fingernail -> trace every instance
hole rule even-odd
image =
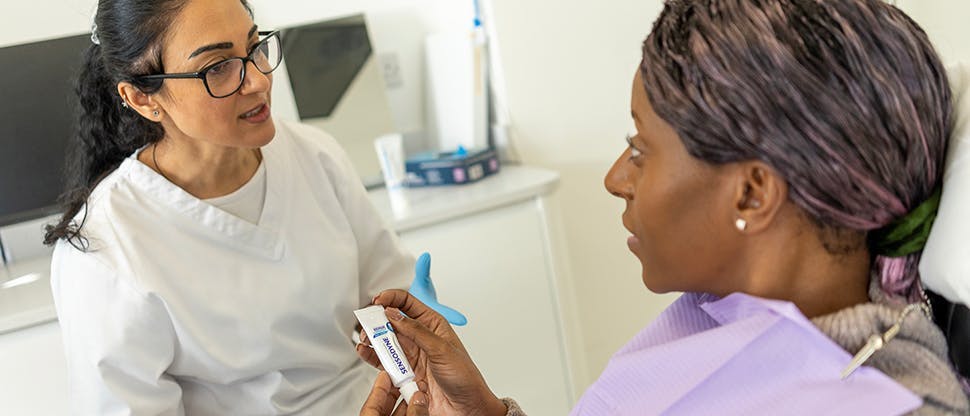
[[[362,334],[360,338],[360,343],[367,346],[370,346],[370,339],[366,335]]]
[[[401,321],[404,317],[404,315],[399,309],[391,307],[392,308],[387,308],[385,311],[386,316],[391,320],[396,321]]]
[[[412,405],[421,406],[427,406],[428,404],[427,398],[423,392],[417,391],[413,396],[411,402]]]

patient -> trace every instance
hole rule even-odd
[[[951,132],[951,95],[944,68],[923,31],[900,10],[879,0],[669,0],[642,47],[642,61],[633,78],[631,110],[638,131],[605,177],[606,190],[627,203],[621,221],[630,234],[627,245],[642,264],[642,281],[651,292],[688,292],[619,352],[578,403],[573,414],[900,414],[967,414],[968,400],[947,356],[945,339],[932,321],[916,267],[939,199],[947,140]],[[385,291],[374,302],[383,305],[416,368],[422,392],[393,414],[524,415],[512,399],[499,399],[492,392],[445,320],[402,291]],[[397,392],[382,373],[360,414],[390,415]],[[371,350],[358,346],[361,358],[376,364]],[[683,379],[706,371],[710,374],[689,383]]]

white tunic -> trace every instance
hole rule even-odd
[[[369,200],[347,157],[332,138],[308,126],[277,123],[277,136],[262,150],[266,173],[265,205],[256,225],[221,210],[186,193],[131,156],[99,184],[90,197],[82,233],[89,241],[89,252],[81,252],[62,240],[56,246],[52,263],[52,288],[66,349],[73,407],[77,414],[254,415],[286,414],[357,415],[376,372],[358,359],[350,339],[356,322],[352,311],[367,304],[380,289],[406,287],[412,275],[413,258],[401,248],[395,234],[386,227]]]

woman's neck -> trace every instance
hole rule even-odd
[[[240,188],[252,178],[261,163],[261,153],[258,149],[227,147],[185,140],[177,140],[167,137],[147,147],[139,154],[138,159],[171,182],[199,199],[207,199],[226,195]]]
[[[871,277],[871,262],[863,233],[847,233],[843,235],[823,237],[817,228],[806,221],[801,227],[784,228],[780,227],[775,231],[759,236],[745,248],[739,276],[744,276],[740,283],[741,291],[755,296],[789,301],[793,303],[809,318],[826,314],[869,301],[868,290]],[[823,242],[822,238],[837,238],[844,249],[834,254]]]
[[[770,281],[763,273],[753,275],[752,282],[756,284],[752,290],[760,293],[752,293],[758,296],[791,301],[809,318],[824,315],[859,304],[869,302],[868,289],[871,276],[868,251],[864,250],[847,254],[815,253],[795,257],[781,258],[779,262],[765,270],[778,270]]]

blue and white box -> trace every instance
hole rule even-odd
[[[419,154],[407,159],[405,164],[407,177],[406,185],[410,187],[416,187],[473,183],[485,177],[498,172],[500,168],[498,156],[494,149],[487,148],[485,149],[475,149],[465,152],[432,152]]]

